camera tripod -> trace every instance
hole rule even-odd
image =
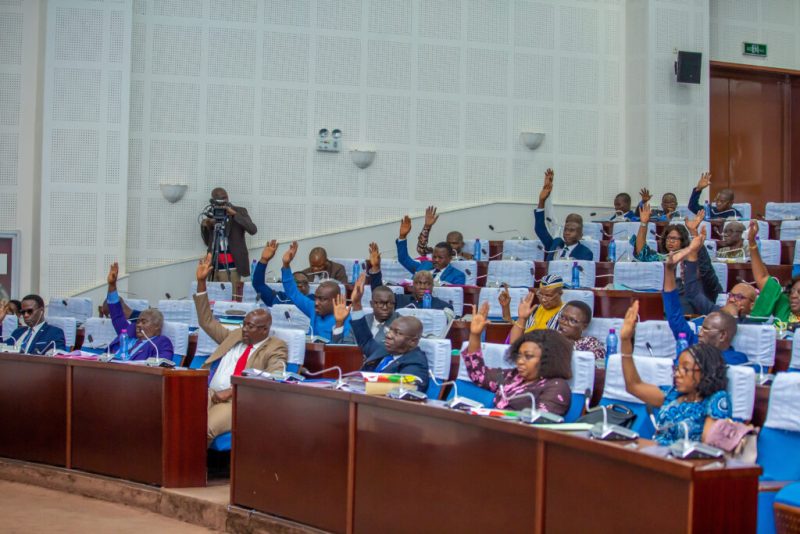
[[[208,280],[213,281],[217,270],[219,254],[226,253],[228,246],[227,231],[228,217],[221,219],[215,218],[215,222],[213,232],[211,246],[211,269]],[[230,265],[226,261],[225,268],[229,281],[230,279]]]

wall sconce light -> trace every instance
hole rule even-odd
[[[351,159],[355,165],[361,169],[364,169],[370,166],[374,161],[377,152],[373,149],[365,148],[351,148],[350,153]]]
[[[544,133],[534,132],[520,132],[520,142],[530,150],[534,150],[540,146],[544,139],[545,135]]]
[[[187,184],[168,184],[162,183],[160,186],[161,193],[164,199],[173,204],[181,200],[189,188]]]

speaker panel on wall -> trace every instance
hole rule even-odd
[[[698,52],[679,51],[677,61],[674,65],[678,83],[687,83],[700,84],[701,69],[702,63],[702,54]]]

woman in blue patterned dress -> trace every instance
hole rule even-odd
[[[633,340],[639,305],[637,300],[626,313],[620,334],[622,366],[627,391],[644,402],[659,409],[657,417],[658,430],[654,438],[660,445],[668,445],[684,437],[683,422],[687,425],[690,440],[701,441],[715,419],[731,418],[731,404],[726,390],[727,384],[726,364],[720,350],[703,343],[696,344],[681,353],[675,369],[673,386],[661,387],[643,382],[636,369],[632,356]]]

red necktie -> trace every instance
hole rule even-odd
[[[250,353],[253,346],[252,345],[248,345],[243,353],[237,361],[233,374],[233,376],[241,376],[242,372],[245,367]]]

